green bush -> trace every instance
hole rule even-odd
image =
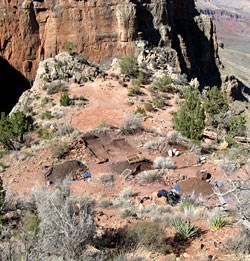
[[[132,97],[143,94],[139,86],[134,86],[128,90],[128,96]]]
[[[76,44],[70,41],[68,41],[64,43],[64,46],[68,53],[71,54],[72,54],[74,49],[76,46]]]
[[[233,136],[241,135],[243,136],[245,135],[246,127],[246,120],[244,116],[242,115],[237,115],[229,118],[226,124],[227,126],[227,130],[228,134],[232,135]]]
[[[224,112],[228,110],[229,106],[227,98],[225,94],[221,91],[220,91],[218,87],[214,86],[207,92],[207,97],[205,103],[204,102],[205,111],[210,114],[219,114],[220,112]]]
[[[181,133],[184,137],[190,138],[194,140],[199,140],[202,138],[202,134],[205,126],[205,117],[204,110],[202,106],[200,96],[198,90],[195,89],[191,87],[189,87],[185,93],[184,96],[185,101],[180,104],[180,108],[178,112],[173,114],[173,120],[175,129]]]
[[[137,107],[136,112],[137,113],[143,116],[144,118],[147,114],[144,108],[140,107]]]
[[[180,237],[181,238],[188,239],[197,236],[199,232],[199,228],[191,224],[190,220],[185,220],[181,218],[176,218],[173,222],[173,226],[176,232],[176,236]]]
[[[50,111],[47,110],[41,114],[41,119],[52,119],[53,117]]]
[[[153,85],[152,89],[154,90],[158,90],[162,92],[168,92],[172,91],[171,80],[167,75],[166,75],[161,78],[157,80],[157,82]]]
[[[138,76],[139,70],[138,64],[137,60],[135,56],[129,56],[124,58],[123,58],[120,63],[120,65],[121,73],[135,78]]]
[[[162,95],[156,94],[152,97],[152,98],[151,102],[154,107],[160,109],[162,109],[165,105],[166,107],[166,101],[167,97],[163,97]]]
[[[43,128],[39,128],[37,131],[38,137],[41,139],[46,139],[44,140],[52,138],[53,134],[54,133],[52,133],[47,129]]]
[[[211,125],[215,127],[217,127],[218,123],[218,118],[219,119],[222,117],[217,118],[216,116],[226,112],[228,110],[229,106],[228,100],[225,94],[221,91],[220,91],[218,87],[214,86],[207,92],[207,95],[206,99],[204,103],[204,109],[208,116],[208,120],[209,120]]]
[[[69,106],[73,104],[74,104],[73,100],[69,97],[67,93],[64,93],[60,98],[60,105],[64,106],[67,107],[65,106]]]
[[[30,131],[34,129],[33,121],[32,117],[27,115],[20,111],[16,111],[16,112],[11,115],[12,116],[6,116],[4,112],[1,114],[0,125],[0,142],[5,148],[10,149],[10,150],[15,149],[14,144],[15,141],[22,143],[24,142],[23,136],[25,133]]]

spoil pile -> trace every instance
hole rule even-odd
[[[81,162],[76,160],[71,160],[73,161],[67,161],[61,164],[56,165],[45,168],[44,173],[44,178],[51,184],[56,182],[60,182],[64,180],[64,179],[68,177],[73,179],[73,178],[81,176],[82,173],[87,171],[87,167],[82,163]]]

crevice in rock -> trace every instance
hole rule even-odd
[[[0,57],[0,72],[1,72],[0,76],[2,91],[2,95],[0,95],[0,112],[5,112],[6,114],[9,113],[16,103],[23,92],[30,88],[30,84],[28,80],[18,71],[4,59],[5,58]]]

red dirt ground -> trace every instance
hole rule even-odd
[[[128,147],[122,151],[122,146],[118,147],[119,152],[109,156],[109,161],[102,164],[98,164],[95,157],[91,157],[85,146],[79,144],[79,148],[73,148],[63,161],[75,159],[82,161],[87,164],[87,166],[92,175],[91,179],[72,182],[72,191],[77,195],[87,194],[95,198],[106,198],[110,200],[114,200],[124,188],[130,188],[137,196],[147,196],[151,193],[163,189],[170,190],[172,185],[180,182],[182,193],[190,194],[195,187],[204,196],[210,195],[210,190],[206,185],[203,190],[199,183],[195,186],[193,182],[197,172],[201,170],[205,170],[212,175],[212,180],[221,180],[225,178],[223,172],[218,167],[208,160],[204,165],[196,166],[196,159],[200,156],[187,149],[182,149],[180,156],[172,158],[176,165],[175,169],[166,171],[165,178],[165,183],[140,184],[136,178],[131,180],[125,181],[118,173],[113,173],[115,180],[115,184],[111,187],[101,184],[99,177],[103,173],[112,173],[108,163],[125,161],[128,153]],[[140,105],[140,99],[138,99],[138,103],[132,106],[128,104],[127,88],[120,86],[116,80],[109,80],[103,81],[98,78],[95,82],[87,83],[82,87],[75,85],[70,87],[69,96],[82,95],[89,100],[87,107],[69,107],[67,110],[67,116],[71,121],[72,126],[82,131],[86,131],[94,128],[103,123],[111,124],[116,127],[120,127],[125,116],[128,111],[135,110],[136,106]],[[19,152],[6,156],[2,160],[6,166],[10,166],[1,175],[4,181],[5,186],[21,196],[29,194],[29,190],[37,186],[46,185],[42,173],[43,165],[51,165],[55,163],[50,150],[45,148],[34,152],[28,147],[23,153]],[[183,260],[194,260],[191,256],[197,256],[203,252],[217,257],[217,260],[228,260],[225,254],[220,253],[219,248],[213,247],[214,241],[223,242],[228,237],[227,233],[231,233],[235,228],[229,227],[215,234],[209,231],[200,238],[192,242],[190,246],[185,249],[186,256]],[[153,118],[148,118],[143,122],[146,128],[152,127],[165,132],[172,130],[171,115],[171,111],[176,110],[175,99],[173,95],[169,105],[166,109],[151,113],[147,113]],[[150,133],[143,133],[125,137],[126,141],[130,144],[133,151],[138,152],[143,156],[149,160],[154,160],[161,153],[150,153],[142,149],[144,143],[149,140],[157,139],[157,135]],[[119,228],[131,222],[130,217],[126,220],[120,218],[117,209],[100,209],[104,214],[98,219],[101,226]],[[153,257],[148,260],[166,260],[166,258],[171,258],[171,254],[163,258],[159,256]],[[109,133],[111,139],[121,137],[114,131]],[[56,94],[54,99],[59,99],[60,95]],[[146,95],[142,98],[146,100],[150,98]],[[182,182],[183,176],[187,181]],[[26,153],[25,157],[19,158]],[[217,204],[218,200],[213,202]],[[201,225],[207,228],[207,225]]]

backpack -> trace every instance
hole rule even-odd
[[[167,199],[168,192],[167,191],[163,189],[163,190],[158,191],[157,196],[158,197],[166,197]]]
[[[167,195],[168,203],[172,206],[176,205],[178,203],[180,196],[176,193],[172,191],[170,191]]]

